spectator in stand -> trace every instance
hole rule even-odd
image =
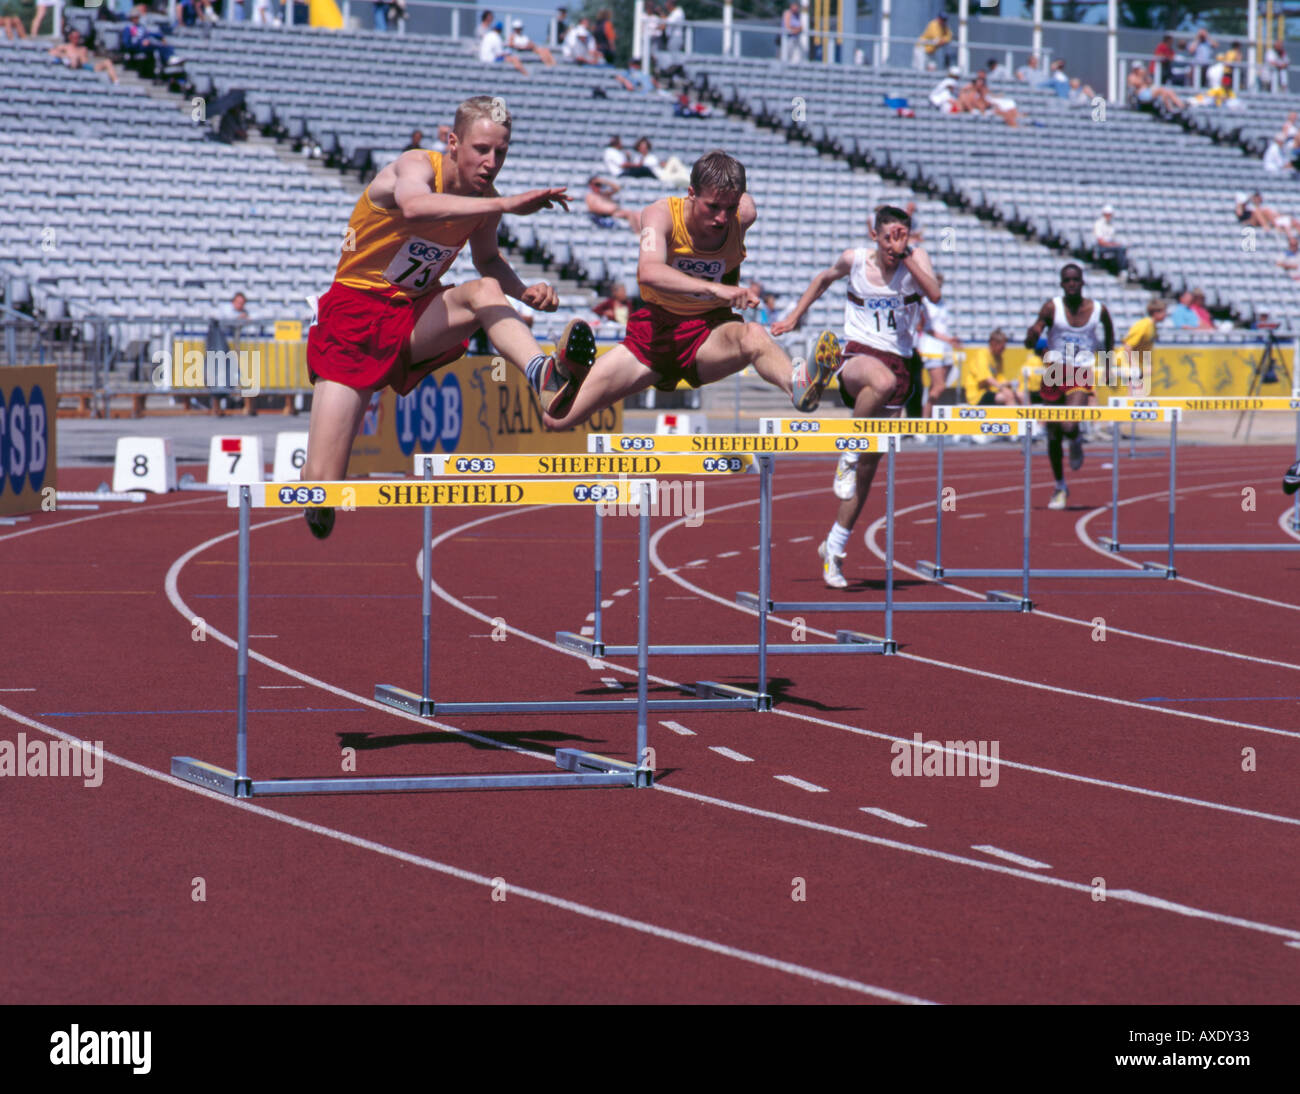
[[[1170,82],[1171,65],[1175,56],[1175,52],[1172,34],[1166,34],[1155,48],[1151,71],[1152,76],[1158,70],[1160,77],[1160,83],[1164,85]]]
[[[686,16],[684,10],[673,0],[667,0],[664,21],[664,32],[669,50],[679,52],[685,49],[685,26]]]
[[[946,49],[952,40],[952,32],[948,26],[947,15],[939,14],[927,24],[915,46],[913,60],[914,68],[920,71],[935,71],[939,64],[945,60]]]
[[[1191,70],[1192,44],[1185,40],[1180,43],[1169,65],[1169,83],[1174,86],[1189,87],[1192,83]]]
[[[604,151],[602,157],[606,172],[613,177],[621,174],[628,161],[628,151],[623,147],[620,136],[614,135],[610,140],[608,145]]]
[[[436,137],[432,145],[431,150],[441,153],[446,153],[448,150],[448,139],[452,131],[452,127],[447,124],[439,124],[436,133]]]
[[[570,28],[568,20],[568,11],[566,7],[558,7],[555,19],[555,35],[554,40],[555,44],[562,46]]]
[[[995,58],[990,58],[986,63],[985,73],[986,79],[989,83],[998,82],[1005,82],[1012,78],[1010,72],[1004,67],[1000,65],[999,61]]]
[[[777,299],[775,295],[771,293],[763,294],[760,312],[760,322],[764,325],[770,325],[771,321],[777,316]]]
[[[593,308],[596,319],[591,325],[598,328],[604,322],[608,322],[619,331],[612,336],[618,338],[625,332],[631,307],[626,284],[617,280],[610,285],[607,297]]]
[[[142,4],[133,9],[126,25],[120,33],[120,49],[128,60],[146,57],[152,61],[154,74],[160,74],[168,66],[181,63],[181,58],[177,57],[163,35],[153,28],[143,24],[142,18],[145,8]]]
[[[20,16],[20,7],[17,0],[0,0],[0,29],[4,30],[8,40],[12,41],[16,38],[25,39],[29,37],[27,29]]]
[[[781,61],[794,64],[803,60],[803,30],[802,11],[799,0],[792,0],[782,16]]]
[[[1205,295],[1203,289],[1193,289],[1191,308],[1196,315],[1201,329],[1214,329],[1213,319],[1205,306]]]
[[[1062,99],[1068,99],[1070,93],[1069,78],[1065,70],[1065,62],[1063,58],[1052,62],[1047,83],[1050,88]]]
[[[590,20],[584,15],[577,24],[571,27],[564,41],[562,52],[566,60],[578,64],[604,64],[603,57],[596,48],[590,25]]]
[[[615,73],[613,77],[622,87],[631,92],[641,94],[648,94],[660,88],[659,82],[651,75],[644,71],[640,59],[633,58],[629,61],[628,68],[622,73]]]
[[[1235,66],[1242,65],[1243,58],[1240,41],[1233,41],[1227,51],[1217,55],[1216,62],[1222,66],[1222,74],[1220,80],[1220,86],[1227,90],[1232,90],[1234,85]],[[1243,78],[1241,82],[1244,87],[1245,82]]]
[[[423,135],[422,130],[417,129],[412,132],[409,143],[403,151],[409,151],[423,148]]]
[[[650,51],[666,48],[664,33],[664,21],[662,12],[654,0],[646,0],[644,8],[643,27],[643,32]]]
[[[476,44],[481,42],[484,36],[491,30],[493,25],[496,21],[492,10],[484,10],[475,31]]]
[[[688,93],[683,91],[678,97],[673,109],[674,116],[689,118],[706,118],[712,116],[713,108],[707,104],[699,103],[692,103]]]
[[[1156,296],[1148,303],[1146,317],[1135,322],[1130,328],[1120,345],[1116,347],[1116,359],[1120,372],[1119,380],[1121,384],[1127,383],[1131,394],[1138,396],[1150,394],[1150,353],[1155,344],[1158,324],[1167,318],[1169,310],[1168,302]]]
[[[487,64],[508,63],[520,73],[527,76],[527,71],[518,57],[505,47],[502,33],[503,24],[498,20],[484,33],[479,42],[478,53],[480,61]]]
[[[947,74],[928,95],[929,100],[934,107],[944,113],[954,113],[963,112],[966,108],[960,97],[959,84],[960,71],[955,65],[948,69]]]
[[[1035,87],[1044,81],[1044,75],[1040,67],[1037,55],[1030,54],[1026,62],[1016,73],[1016,79]]]
[[[994,113],[1011,127],[1018,127],[1019,117],[1014,100],[1006,97],[989,97],[987,83],[984,72],[977,72],[967,91],[967,101],[971,103],[971,111],[979,113]]]
[[[1291,157],[1292,150],[1282,135],[1278,134],[1270,143],[1263,156],[1263,169],[1271,173],[1283,173],[1295,170]]]
[[[1089,105],[1093,100],[1095,93],[1090,86],[1085,84],[1077,77],[1072,77],[1069,82],[1069,93],[1066,100],[1072,105]]]
[[[1127,79],[1130,104],[1140,108],[1157,109],[1164,114],[1183,112],[1187,104],[1170,87],[1154,85],[1151,75],[1140,62],[1134,62]]]
[[[1192,63],[1199,69],[1202,86],[1208,86],[1208,72],[1209,66],[1213,61],[1218,44],[1216,40],[1210,39],[1207,29],[1201,28],[1197,33],[1190,47]]]
[[[591,176],[588,181],[588,189],[585,195],[585,203],[592,220],[598,227],[612,228],[617,226],[616,220],[623,219],[635,234],[640,232],[640,212],[620,207],[613,197],[622,188],[614,180],[600,176]]]
[[[616,33],[613,20],[612,11],[608,9],[603,9],[597,13],[593,29],[593,37],[596,48],[601,54],[607,64],[614,64],[615,55]]]
[[[67,41],[55,46],[48,51],[50,56],[72,69],[78,69],[90,63],[95,72],[106,72],[112,84],[118,83],[117,73],[112,61],[107,58],[93,59],[89,51],[82,43],[81,33],[75,29],[68,31]]]
[[[1007,406],[1023,405],[1027,401],[1020,396],[1016,385],[1008,376],[1004,355],[1008,342],[1007,334],[999,328],[990,333],[987,348],[977,347],[970,350],[960,369],[960,380],[966,402],[974,406],[1002,405]]]
[[[554,56],[549,49],[533,42],[523,31],[523,22],[517,19],[512,22],[510,34],[506,43],[508,48],[519,53],[526,52],[534,52],[545,66],[555,66]]]
[[[1286,237],[1289,251],[1296,251],[1300,244],[1300,236],[1297,236],[1297,226],[1291,218],[1263,204],[1262,194],[1257,191],[1250,196],[1241,191],[1236,194],[1235,207],[1236,218],[1240,223],[1268,231],[1276,231]]]
[[[1288,87],[1288,77],[1289,59],[1286,53],[1285,44],[1282,39],[1277,39],[1269,49],[1265,67],[1271,75],[1270,86],[1273,91],[1286,91]]]
[[[1105,204],[1093,227],[1094,237],[1093,256],[1096,261],[1105,264],[1113,264],[1113,269],[1122,280],[1126,279],[1127,264],[1126,249],[1117,238],[1114,225],[1114,208],[1109,204]]]
[[[1192,308],[1193,298],[1193,293],[1189,290],[1182,293],[1179,297],[1179,302],[1170,315],[1170,325],[1177,329],[1196,329],[1200,327],[1200,319]]]
[[[688,186],[690,179],[690,169],[678,158],[673,156],[662,162],[653,152],[651,142],[648,137],[642,137],[636,143],[633,152],[629,154],[629,166],[624,169],[624,174],[639,174],[643,171],[647,171],[658,180],[673,186]]]
[[[218,312],[218,318],[225,321],[246,322],[251,318],[247,309],[247,298],[243,292],[237,291],[233,296],[231,302],[221,306]]]

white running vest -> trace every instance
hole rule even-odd
[[[845,331],[848,341],[907,358],[913,351],[913,340],[920,313],[922,294],[918,285],[907,268],[900,264],[893,274],[888,289],[873,285],[867,279],[867,248],[856,248],[849,278],[849,285],[845,308]]]
[[[1053,320],[1047,334],[1047,354],[1055,353],[1062,363],[1072,363],[1077,366],[1087,366],[1095,364],[1095,354],[1103,346],[1103,337],[1100,325],[1102,305],[1094,299],[1090,317],[1082,327],[1075,327],[1069,324],[1063,298],[1059,296],[1053,299]]]

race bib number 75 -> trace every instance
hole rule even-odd
[[[453,262],[461,247],[449,246],[410,236],[406,240],[383,273],[384,278],[395,286],[416,294],[434,287]]]

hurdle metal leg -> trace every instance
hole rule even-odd
[[[462,789],[555,789],[575,787],[614,786],[648,787],[654,772],[645,765],[649,757],[646,679],[644,650],[648,633],[648,599],[645,591],[648,566],[648,486],[642,497],[642,522],[639,539],[642,586],[638,632],[642,654],[639,660],[641,671],[635,704],[624,704],[624,709],[636,709],[636,761],[631,763],[576,749],[558,749],[554,755],[558,772],[453,775],[301,777],[254,779],[248,775],[247,712],[251,488],[240,487],[237,649],[237,752],[235,772],[188,756],[172,757],[171,772],[174,776],[239,799],[276,795],[426,791]],[[427,692],[429,594],[431,583],[431,516],[425,507],[424,599],[426,688]]]

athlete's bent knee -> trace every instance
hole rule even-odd
[[[479,308],[497,305],[505,303],[505,294],[498,280],[492,277],[483,277],[472,283],[471,298],[472,306]]]

